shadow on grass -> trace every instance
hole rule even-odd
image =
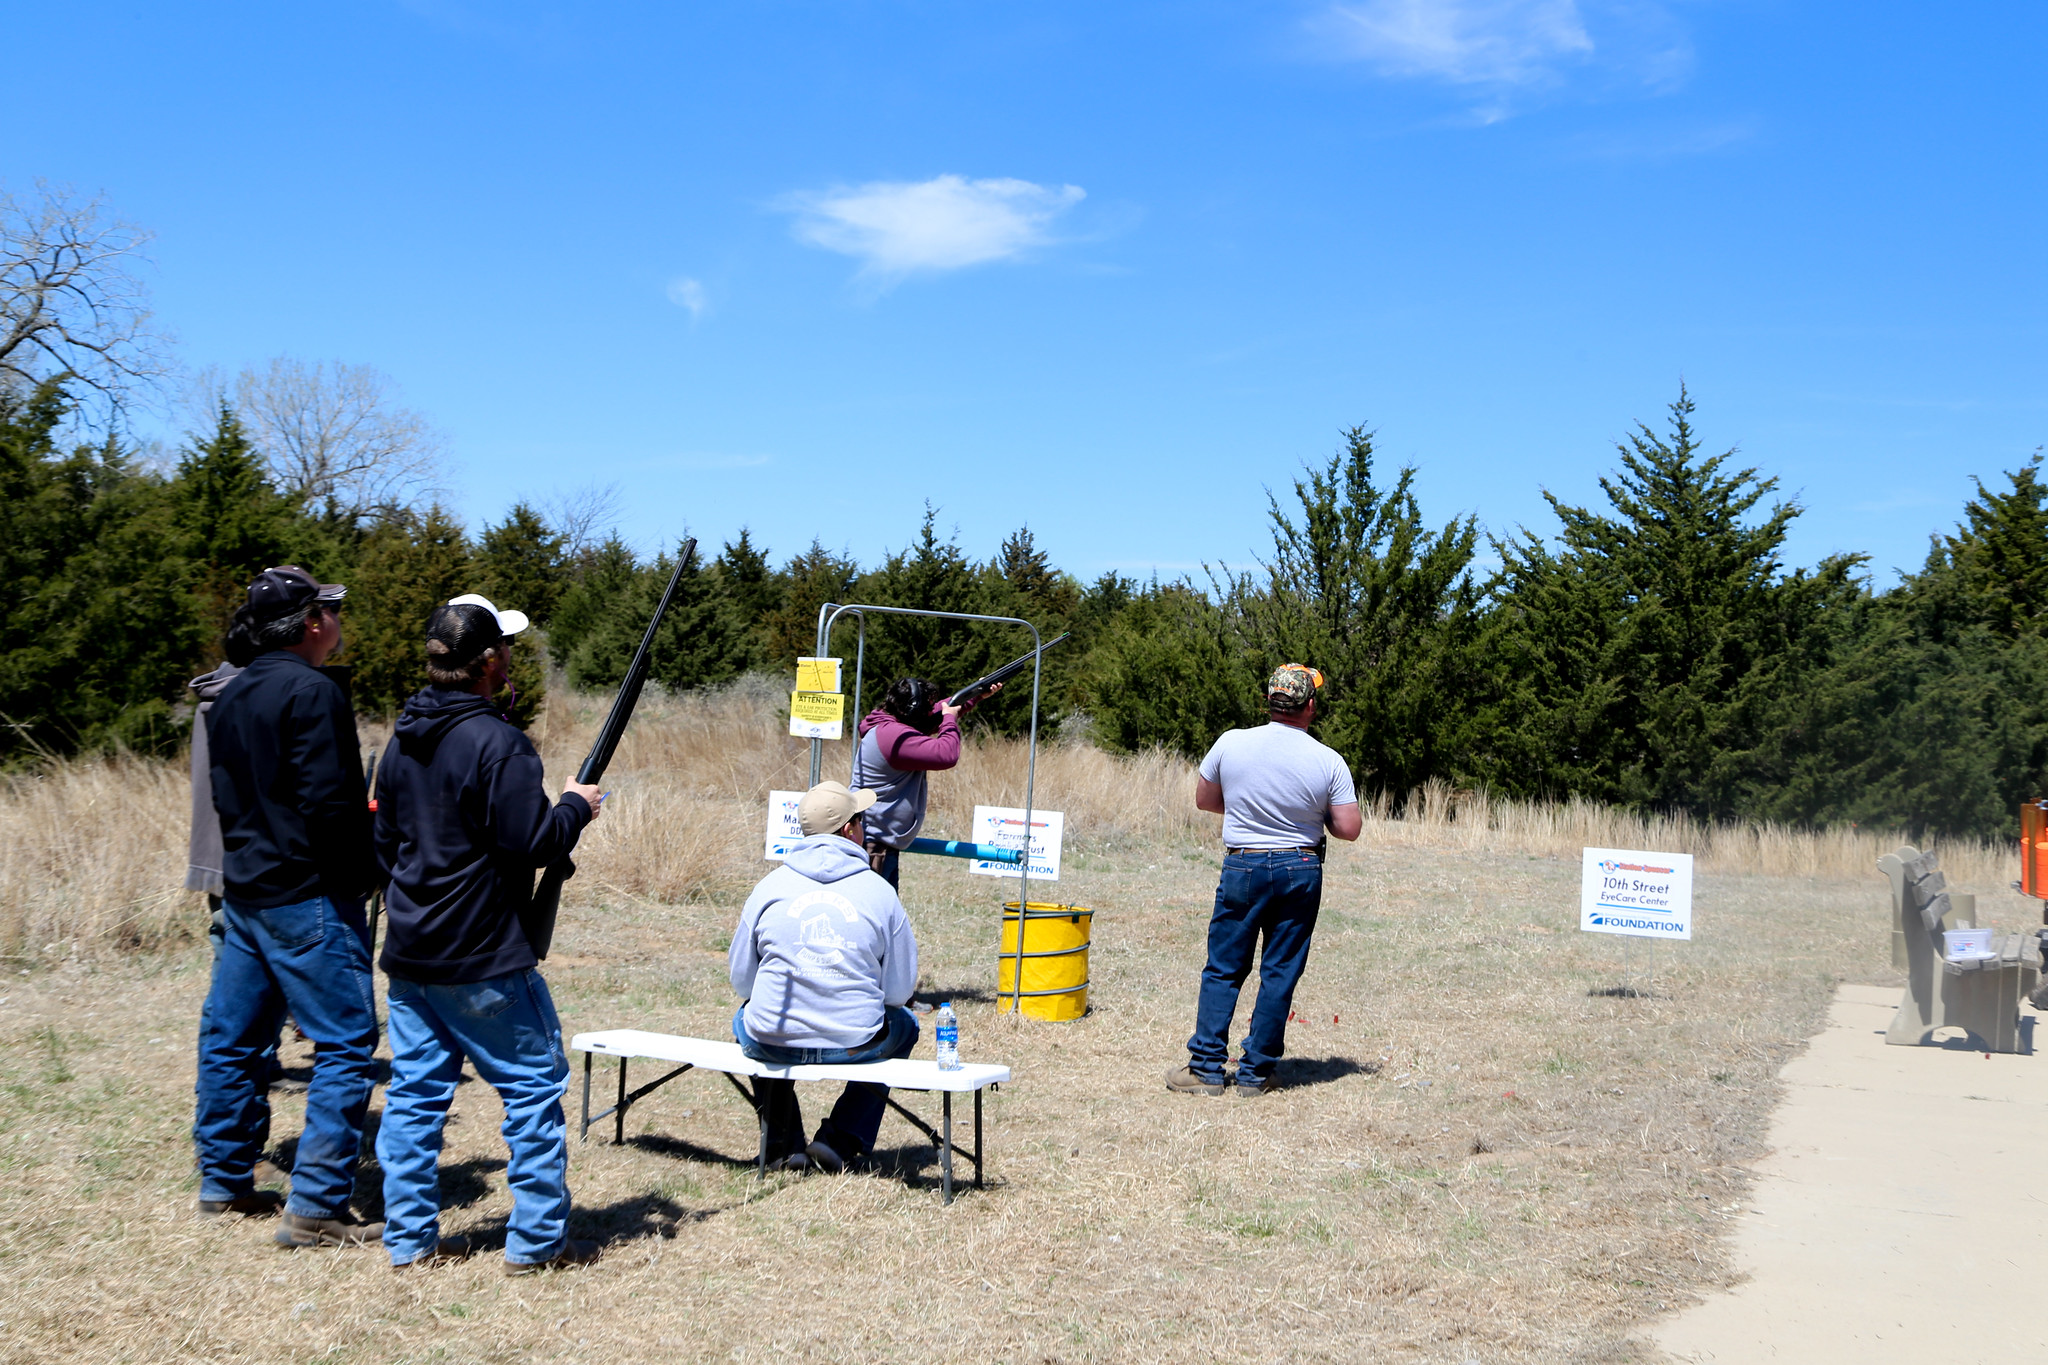
[[[691,1142],[663,1134],[647,1133],[629,1136],[623,1146],[657,1155],[734,1168],[753,1169],[756,1163],[755,1155],[751,1152],[744,1158],[737,1158]]]
[[[1381,1069],[1378,1062],[1362,1063],[1350,1057],[1331,1056],[1322,1058],[1283,1058],[1276,1064],[1272,1079],[1276,1087],[1297,1088],[1329,1083],[1351,1076],[1363,1074],[1375,1074]]]
[[[952,989],[919,990],[912,996],[913,1002],[936,1006],[945,1002],[986,1004],[994,1002],[996,997],[992,991],[983,987],[963,986]]]

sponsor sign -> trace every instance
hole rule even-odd
[[[1581,916],[1581,931],[1689,941],[1692,936],[1692,855],[1609,849],[1583,849]]]
[[[803,838],[798,816],[798,806],[805,793],[800,791],[771,791],[768,805],[764,858],[780,862],[786,855],[788,849]]]
[[[1059,875],[1064,819],[1062,812],[1034,809],[1032,813],[1028,855],[1030,880],[1056,881]],[[974,812],[972,842],[1010,849],[1025,848],[1024,810],[1020,809],[977,806]],[[1018,879],[1020,874],[1017,864],[972,859],[970,873]]]
[[[798,691],[791,693],[790,714],[790,734],[797,738],[835,740],[841,738],[845,697],[840,692]]]

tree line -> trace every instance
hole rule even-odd
[[[1518,797],[1580,796],[1633,809],[1820,825],[1852,821],[1924,833],[2010,833],[2018,801],[2042,794],[2048,748],[2048,499],[2038,456],[1968,502],[1961,522],[1894,588],[1872,591],[1859,554],[1788,568],[1781,554],[1798,506],[1773,499],[1776,481],[1698,443],[1692,399],[1681,392],[1663,429],[1637,427],[1591,508],[1549,498],[1558,531],[1489,537],[1471,516],[1431,524],[1416,499],[1412,467],[1383,476],[1364,427],[1270,502],[1272,552],[1250,569],[1144,583],[1112,572],[1086,583],[1056,568],[1023,527],[978,561],[927,512],[904,548],[867,567],[817,542],[777,564],[746,530],[691,557],[655,651],[653,679],[672,690],[717,686],[753,671],[783,676],[812,649],[820,603],[856,601],[1023,618],[1074,639],[1046,656],[1042,730],[1129,751],[1155,745],[1197,756],[1223,728],[1259,722],[1259,680],[1281,661],[1312,662],[1329,677],[1320,735],[1350,761],[1363,789],[1397,803],[1431,777]],[[61,380],[0,389],[0,759],[11,766],[107,747],[165,753],[185,742],[183,681],[213,664],[242,585],[264,566],[291,561],[351,588],[343,622],[357,708],[386,715],[421,683],[420,634],[430,607],[466,590],[527,610],[542,630],[517,656],[518,716],[537,714],[550,673],[581,689],[616,684],[675,563],[672,552],[646,557],[614,535],[593,539],[523,501],[473,534],[437,501],[367,507],[284,484],[225,394],[172,460],[146,461],[116,438],[64,446],[71,401]],[[866,697],[908,672],[957,686],[1029,647],[1018,627],[874,616],[867,622]],[[1016,734],[1029,722],[1026,685],[989,703],[977,724]],[[846,624],[832,643],[852,669],[855,629]]]

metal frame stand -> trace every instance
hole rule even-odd
[[[866,613],[871,613],[1021,626],[1030,632],[1034,644],[1032,701],[1027,754],[1027,785],[1024,808],[1024,847],[1019,866],[1020,931],[1015,955],[1002,952],[1000,915],[998,926],[998,959],[1016,958],[1012,992],[1003,992],[998,981],[997,995],[998,1013],[1007,994],[1015,1017],[1022,1018],[1023,914],[1029,906],[1031,819],[1035,793],[1036,746],[1042,680],[1043,640],[1038,627],[1021,618],[851,603],[843,604],[826,602],[819,609],[814,656],[830,657],[830,637],[841,617],[852,614],[859,623],[852,714],[848,724],[855,728],[849,764],[849,786],[858,763],[859,742],[857,731],[863,685]],[[811,740],[810,786],[816,786],[821,779],[824,740]]]
[[[954,1179],[953,1157],[956,1153],[973,1164],[973,1187],[983,1190],[983,1091],[974,1090],[974,1137],[972,1151],[958,1147],[952,1137],[952,1091],[942,1091],[942,1131],[936,1129],[888,1094],[884,1103],[932,1141],[940,1155],[942,1202],[948,1206],[953,1201]],[[625,1117],[632,1104],[696,1066],[685,1063],[655,1080],[628,1093],[627,1081],[629,1057],[619,1056],[617,1097],[613,1105],[596,1113],[590,1112],[594,1053],[585,1052],[579,1141],[587,1142],[590,1127],[607,1116],[614,1119],[614,1145],[623,1145]],[[758,1132],[756,1178],[764,1178],[769,1126],[758,1082],[751,1088],[730,1072],[720,1072],[756,1113]]]

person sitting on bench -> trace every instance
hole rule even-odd
[[[919,1025],[907,1008],[918,977],[917,947],[908,918],[894,888],[871,868],[863,846],[863,812],[875,803],[875,793],[825,781],[805,794],[797,810],[803,838],[759,884],[746,902],[729,951],[730,980],[743,1001],[733,1020],[734,1037],[747,1057],[777,1065],[856,1064],[908,1057],[919,1036]],[[834,1174],[871,1153],[889,1090],[878,1083],[850,1082],[807,1148],[793,1081],[762,1078],[757,1083],[766,1123],[769,1169],[803,1171],[813,1166]]]

